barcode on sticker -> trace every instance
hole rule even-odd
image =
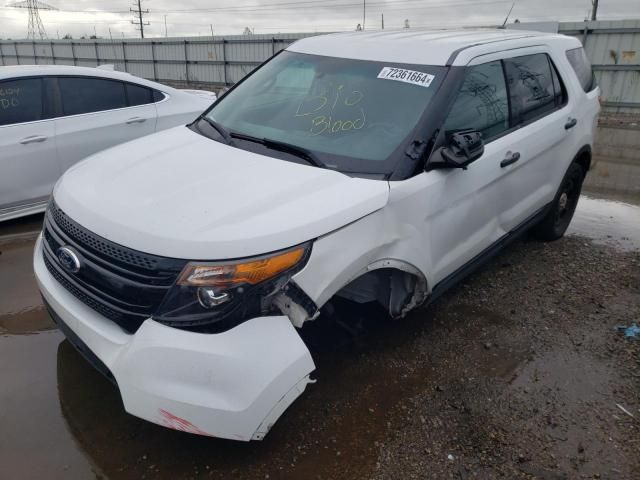
[[[425,87],[429,87],[434,78],[434,75],[422,72],[392,67],[383,67],[376,78],[394,80]]]

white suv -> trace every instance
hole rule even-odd
[[[552,240],[562,236],[571,220],[591,158],[593,134],[599,109],[597,86],[578,40],[564,36],[502,30],[419,32],[414,31],[340,34],[302,39],[271,59],[232,89],[190,126],[171,129],[96,155],[70,169],[57,184],[35,252],[34,265],[40,288],[53,318],[81,352],[116,383],[128,413],[178,430],[240,440],[262,439],[281,414],[308,385],[315,364],[296,330],[310,320],[323,321],[318,311],[334,297],[381,304],[397,318],[438,295],[530,226],[541,238]]]

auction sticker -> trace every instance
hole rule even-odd
[[[412,84],[425,87],[429,87],[434,78],[434,75],[422,72],[392,67],[383,67],[376,78],[394,80]]]

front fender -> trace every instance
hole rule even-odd
[[[346,285],[366,272],[382,268],[395,268],[418,276],[421,280],[420,284],[424,286],[424,296],[428,293],[429,284],[427,258],[417,230],[409,224],[399,223],[389,208],[384,208],[340,229],[321,237],[314,243],[311,255],[305,268],[292,277],[296,284],[320,307]]]

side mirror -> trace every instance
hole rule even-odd
[[[437,159],[428,166],[432,169],[435,168],[461,168],[465,169],[468,165],[482,156],[484,152],[484,145],[481,132],[471,129],[452,132],[447,134],[447,143],[445,147],[441,148],[439,152],[441,159]]]

